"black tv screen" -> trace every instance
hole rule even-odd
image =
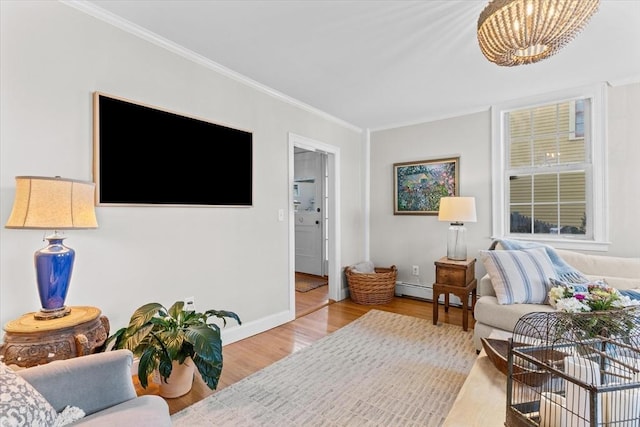
[[[94,176],[98,205],[188,205],[213,206],[252,206],[252,133],[155,108],[101,93],[94,92]]]

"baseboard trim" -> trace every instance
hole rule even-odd
[[[395,296],[405,296],[420,299],[431,302],[433,302],[433,284],[415,284],[398,281],[397,280],[395,290]],[[461,301],[456,295],[450,295],[450,299],[449,302],[451,306],[462,307]],[[439,304],[444,304],[444,295],[440,295],[438,301]]]

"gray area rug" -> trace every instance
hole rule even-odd
[[[428,320],[371,309],[367,314],[307,347],[221,390],[172,416],[173,426],[411,426],[434,427],[442,424],[476,358],[471,331],[464,332],[460,326],[442,324],[435,326]]]

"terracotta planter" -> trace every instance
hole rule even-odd
[[[174,361],[172,365],[172,371],[170,376],[166,380],[161,380],[159,388],[159,393],[162,397],[169,398],[173,398],[181,396],[189,392],[192,387],[195,370],[195,365],[191,358],[187,358],[183,364]]]

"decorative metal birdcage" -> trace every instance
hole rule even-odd
[[[574,313],[558,312],[538,312],[525,315],[517,323],[509,343],[506,427],[536,426],[543,427],[640,427],[640,306],[627,308],[597,312]]]

